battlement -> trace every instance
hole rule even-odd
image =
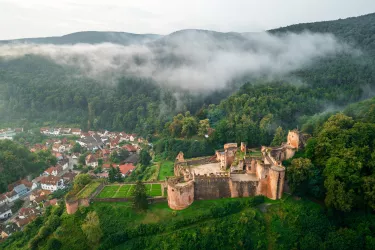
[[[197,178],[207,178],[222,177],[230,177],[230,173],[228,172],[215,172],[217,173],[204,174],[200,175],[202,174],[194,174],[194,177]]]

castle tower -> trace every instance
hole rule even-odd
[[[241,142],[241,152],[244,152],[246,155],[246,143],[245,142]]]
[[[172,177],[172,178],[167,179],[168,204],[168,206],[172,209],[176,210],[180,210],[184,209],[188,207],[193,203],[194,199],[194,182],[195,181],[191,180],[187,182],[184,182],[179,178]]]
[[[185,161],[183,152],[181,150],[178,155],[177,155],[175,160],[178,162],[184,162]]]
[[[298,130],[296,129],[292,130],[291,129],[288,133],[287,140],[287,145],[288,145],[298,150],[299,148],[300,140],[300,134]]]
[[[274,200],[280,199],[282,196],[284,183],[285,175],[285,167],[281,166],[277,166],[273,165],[269,170],[268,175],[268,184],[267,197]]]

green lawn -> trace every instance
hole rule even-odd
[[[101,183],[102,182],[93,181],[92,182],[86,185],[77,195],[77,196],[78,199],[82,198],[86,198],[90,196],[99,186]]]
[[[122,184],[124,185],[120,185],[106,186],[98,196],[98,198],[126,198],[131,196],[133,190],[135,185],[133,184]],[[162,196],[161,184],[145,184],[146,189],[149,196]]]
[[[158,180],[165,180],[167,176],[173,176],[174,174],[173,167],[174,169],[174,163],[171,161],[162,161],[161,164],[159,173]]]
[[[105,186],[103,190],[102,190],[98,196],[98,198],[112,198],[115,193],[116,193],[120,186],[116,185],[114,186]]]

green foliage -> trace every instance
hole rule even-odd
[[[123,180],[121,172],[119,168],[119,167],[114,168],[114,167],[111,166],[109,171],[108,174],[109,182],[113,183],[114,182],[122,182]]]
[[[210,128],[210,126],[209,119],[203,119],[205,120],[201,120],[199,121],[198,134],[199,136],[203,136],[207,134],[208,134],[208,132]]]
[[[82,231],[83,231],[87,238],[90,243],[97,244],[99,243],[101,238],[103,235],[102,231],[100,227],[99,217],[95,211],[88,213],[84,222],[81,227],[82,227]]]
[[[306,193],[308,185],[308,180],[311,175],[311,172],[313,168],[313,165],[309,159],[303,158],[297,158],[292,161],[291,165],[287,168],[287,175],[288,183],[293,193],[304,194]]]
[[[274,137],[271,143],[271,146],[279,146],[284,142],[286,141],[286,134],[282,128],[282,127],[279,126],[276,130],[275,133]]]
[[[72,152],[75,153],[82,153],[82,148],[80,144],[79,143],[75,143],[72,149]],[[81,162],[83,161],[81,160],[80,160]]]
[[[374,174],[375,156],[372,152],[375,150],[375,124],[355,120],[341,113],[330,117],[322,126],[322,128],[315,139],[309,141],[306,153],[312,160],[315,166],[318,168],[317,173],[322,173],[326,190],[326,194],[325,201],[327,205],[336,209],[347,212],[355,208],[362,208],[366,206],[372,206],[374,199],[370,186],[372,182],[372,175]]]
[[[142,211],[147,210],[148,206],[147,195],[146,187],[145,186],[142,182],[138,181],[135,186],[132,192],[132,204],[133,208],[137,211]]]
[[[150,162],[152,159],[148,151],[144,149],[142,149],[140,153],[140,164],[144,166],[148,166],[150,163]]]
[[[73,189],[78,192],[80,190],[84,187],[89,183],[90,183],[92,179],[90,175],[88,174],[78,174],[74,179],[73,185]]]
[[[0,193],[7,191],[8,184],[23,178],[30,174],[33,176],[37,176],[49,166],[56,164],[56,158],[52,156],[50,152],[46,151],[41,151],[37,153],[32,153],[25,147],[14,142],[7,140],[0,140],[0,167],[1,171],[0,178]]]

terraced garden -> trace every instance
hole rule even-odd
[[[131,197],[132,191],[133,190],[135,185],[133,184],[124,184],[122,185],[115,185],[105,186],[103,190],[101,191],[97,197],[98,198],[126,198]],[[152,197],[161,196],[162,196],[162,189],[161,184],[145,184],[148,195]]]

